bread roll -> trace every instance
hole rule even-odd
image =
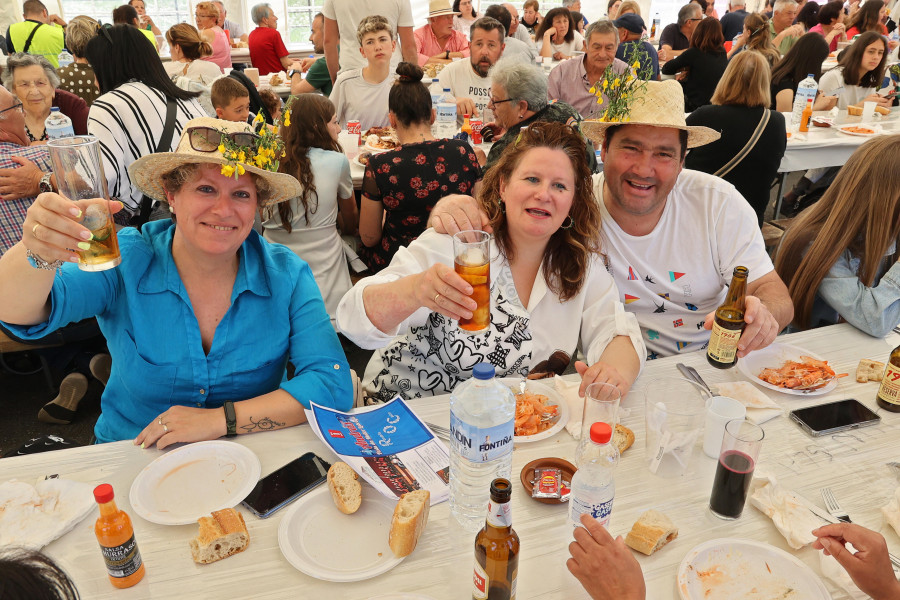
[[[862,105],[848,105],[847,109],[849,116],[861,116],[863,112],[863,108]],[[884,107],[880,106],[875,106],[875,112],[885,116],[890,114],[890,110]]]
[[[335,504],[340,511],[346,514],[351,514],[357,511],[361,505],[362,486],[358,481],[358,475],[350,466],[343,462],[337,462],[329,468],[327,476],[327,483]]]
[[[678,536],[678,530],[667,516],[662,513],[651,509],[643,513],[627,535],[625,541],[626,545],[648,556]]]
[[[614,445],[618,448],[620,454],[624,453],[624,451],[631,447],[635,440],[635,436],[632,430],[620,424],[617,424],[614,431],[613,440]]]
[[[885,368],[885,364],[880,362],[868,359],[861,359],[857,368],[856,375],[856,379],[858,383],[865,383],[869,381],[880,381],[882,380]]]
[[[193,560],[198,563],[205,564],[211,563],[245,550],[249,544],[249,535],[242,514],[232,508],[212,512],[212,517],[202,517],[198,519],[199,527],[199,535],[190,541],[190,547]]]
[[[407,492],[401,497],[396,506],[393,514],[389,537],[389,546],[396,557],[400,558],[409,555],[414,549],[418,539],[425,527],[428,517],[430,505],[430,492],[426,490],[417,490],[413,492]]]

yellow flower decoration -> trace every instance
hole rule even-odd
[[[236,166],[236,172],[238,175],[242,175],[246,172],[243,166],[244,165],[239,164],[237,165]]]
[[[605,91],[608,87],[608,80],[604,79],[602,86]]]
[[[632,64],[632,68],[636,70],[640,67],[640,65],[639,61],[635,60],[636,61]]]
[[[285,110],[284,113],[284,117],[283,121],[285,126],[290,126],[291,124],[290,118],[291,116],[291,111],[289,110]]]
[[[255,125],[264,121],[265,120],[260,110],[260,112],[258,112],[253,120],[253,124]]]
[[[221,169],[221,174],[227,177],[231,177],[234,173],[235,169],[235,167],[228,165],[223,165]]]
[[[224,144],[220,144],[217,149],[219,153],[221,153],[224,155],[226,151]]]
[[[613,83],[613,86],[614,88],[618,88],[620,84],[620,79],[618,78],[616,78]]]

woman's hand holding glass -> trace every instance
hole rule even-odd
[[[449,266],[438,263],[417,276],[417,280],[414,285],[414,292],[417,300],[420,305],[455,320],[462,318],[470,319],[478,304],[470,297],[474,289]]]
[[[86,207],[97,200],[82,200],[74,202],[56,193],[44,193],[39,195],[28,209],[23,226],[22,243],[26,248],[46,261],[51,262],[58,260],[77,263],[79,258],[73,249],[89,247],[86,242],[92,238],[91,231],[81,224]],[[109,205],[110,213],[115,213],[122,209],[123,205],[117,201],[111,201]]]

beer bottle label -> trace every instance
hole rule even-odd
[[[489,584],[489,579],[483,567],[476,560],[474,565],[473,582],[473,600],[486,600],[488,596]]]
[[[487,516],[486,520],[488,524],[496,528],[503,528],[512,526],[511,517],[511,502],[501,503],[496,503],[492,500],[489,501]]]
[[[722,327],[714,321],[708,347],[708,354],[710,358],[719,362],[728,363],[734,361],[736,355],[738,343],[742,332],[741,330],[730,330]]]
[[[455,444],[461,456],[470,461],[478,463],[489,462],[505,456],[512,451],[514,432],[514,422],[511,418],[507,423],[487,428],[479,428],[468,424],[451,413],[451,434],[455,440]]]
[[[124,578],[133,574],[139,570],[142,564],[142,560],[133,534],[128,541],[118,546],[110,547],[100,546],[109,576],[117,578]]]
[[[900,405],[900,368],[888,362],[878,393],[878,397],[884,401],[896,405]]]

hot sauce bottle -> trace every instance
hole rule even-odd
[[[100,515],[95,524],[95,531],[112,585],[118,588],[128,588],[140,582],[146,572],[134,535],[131,520],[125,512],[118,509],[114,500],[114,491],[110,484],[101,484],[94,489],[94,497],[99,505]]]
[[[511,524],[510,502],[512,485],[508,479],[496,478],[492,482],[485,526],[475,537],[475,561],[473,579],[473,600],[515,600],[519,547],[519,539]]]
[[[748,269],[743,266],[736,266],[733,272],[733,277],[724,302],[716,311],[707,352],[707,360],[712,366],[722,369],[733,367],[737,361],[737,348],[740,337],[745,325],[744,318],[744,307]]]
[[[891,352],[876,399],[878,406],[886,410],[892,412],[900,412],[900,345]]]

